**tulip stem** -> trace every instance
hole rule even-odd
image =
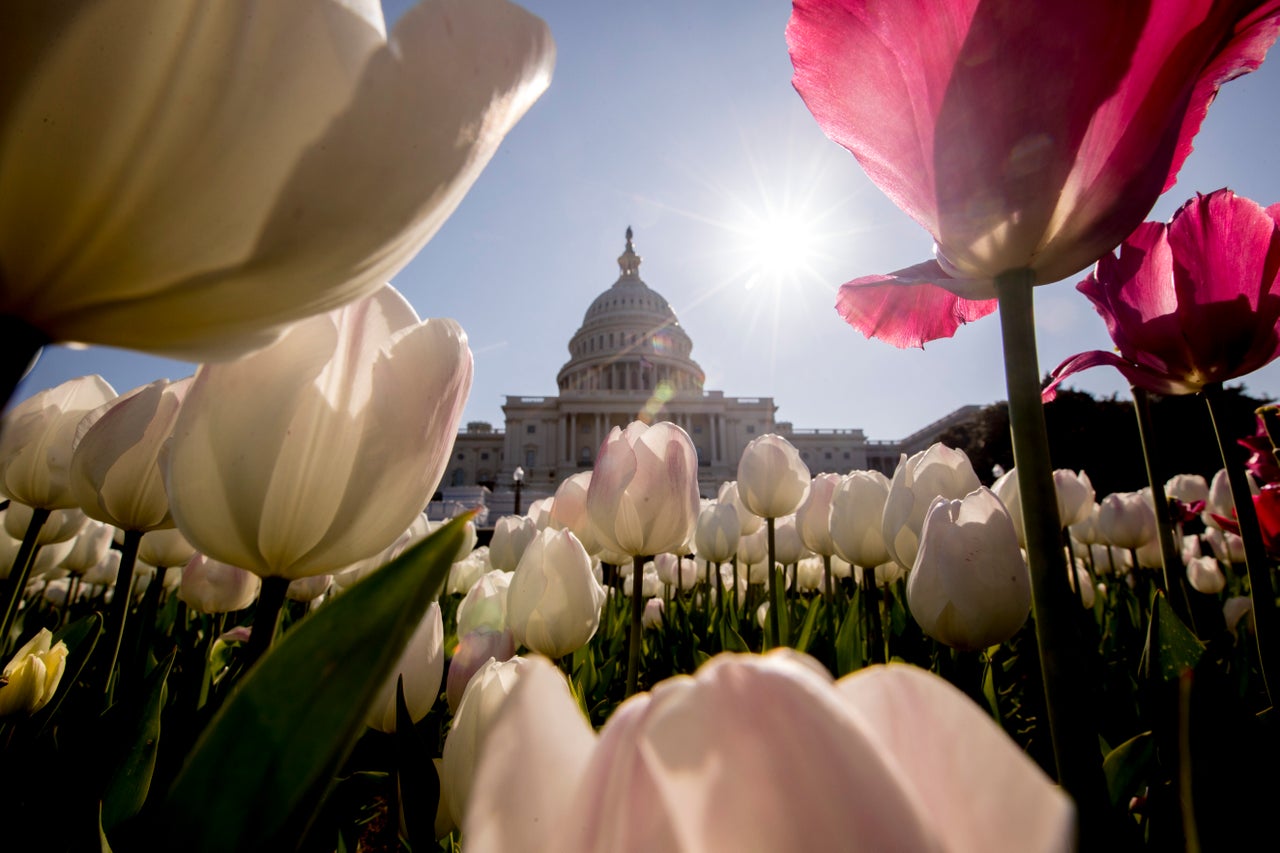
[[[1038,650],[1044,684],[1048,717],[1059,781],[1076,802],[1080,820],[1080,847],[1087,850],[1104,840],[1103,824],[1109,803],[1103,775],[1086,660],[1096,653],[1082,639],[1061,544],[1061,530],[1042,402],[1034,320],[1033,289],[1035,274],[1029,269],[1016,269],[1001,274],[995,281],[1000,316],[1013,450],[1025,529]]]
[[[0,652],[5,651],[9,641],[9,635],[34,562],[38,535],[51,513],[50,509],[34,508],[26,531],[8,575],[8,584],[3,619],[0,623]]]
[[[1150,485],[1157,526],[1157,534],[1161,552],[1164,590],[1177,616],[1186,624],[1190,624],[1190,606],[1181,579],[1184,575],[1180,552],[1175,544],[1170,510],[1162,479],[1157,474],[1153,452],[1153,422],[1151,417],[1149,395],[1146,389],[1133,385],[1131,389],[1146,473]]]
[[[47,336],[20,319],[9,315],[0,315],[0,410],[4,407],[12,396],[17,386],[33,363],[43,346],[50,342]]]
[[[626,698],[637,693],[639,667],[642,637],[642,618],[644,606],[642,597],[644,557],[637,556],[633,557],[631,621],[628,648],[628,659],[626,681]]]
[[[101,673],[103,693],[107,707],[112,703],[114,682],[112,678],[119,656],[132,593],[132,585],[138,549],[143,532],[139,530],[127,530],[124,534],[124,539],[121,550],[121,558],[106,626],[109,639],[105,647],[110,650],[105,669]]]
[[[1220,382],[1204,386],[1202,393],[1207,405],[1228,479],[1245,554],[1246,569],[1250,586],[1260,667],[1269,697],[1273,696],[1267,664],[1280,660],[1280,652],[1275,648],[1280,638],[1280,628],[1277,624],[1277,611],[1270,567],[1245,468],[1225,436]]]
[[[772,646],[781,646],[786,644],[782,637],[781,630],[781,619],[780,596],[778,587],[775,557],[775,518],[766,518],[767,540],[768,582],[769,604],[769,618]]]
[[[249,639],[246,645],[246,656],[245,663],[246,671],[255,664],[258,659],[269,650],[279,630],[286,595],[290,582],[288,578],[276,576],[263,577],[257,605],[254,611],[253,624]]]

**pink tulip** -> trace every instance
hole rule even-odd
[[[1140,223],[1161,193],[1172,185],[1219,86],[1259,66],[1280,29],[1280,0],[1246,2],[1161,0],[1139,5],[1102,0],[1073,3],[979,2],[975,0],[796,0],[787,33],[797,89],[826,133],[853,153],[874,183],[934,236],[936,259],[887,275],[862,277],[843,285],[836,306],[846,321],[867,335],[905,348],[953,334],[959,325],[995,311],[993,278],[1010,270],[1031,269],[1035,285],[1053,282],[1077,272],[1113,248]]]
[[[1121,245],[1119,256],[1103,255],[1092,274],[1077,286],[1101,315],[1119,352],[1089,351],[1070,357],[1055,370],[1043,396],[1051,400],[1059,383],[1072,374],[1097,365],[1114,365],[1133,384],[1159,394],[1198,393],[1205,385],[1234,379],[1259,369],[1280,355],[1280,203],[1267,209],[1226,189],[1189,200],[1168,223],[1145,222]]]
[[[1071,849],[1073,814],[1071,802],[980,708],[941,678],[906,664],[866,668],[835,683],[817,662],[787,649],[764,655],[719,655],[691,677],[672,678],[622,704],[597,736],[582,715],[563,676],[548,662],[532,658],[487,730],[463,828],[469,852],[711,850],[846,850],[1042,851]]]

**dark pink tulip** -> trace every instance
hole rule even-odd
[[[1091,275],[1078,285],[1105,321],[1118,352],[1090,351],[1070,357],[1054,371],[1044,399],[1051,400],[1058,384],[1070,374],[1105,363],[1117,367],[1132,384],[1160,394],[1185,394],[1248,374],[1280,356],[1280,204],[1267,209],[1226,189],[1189,200],[1168,223],[1145,222],[1121,245],[1119,256],[1104,254]]]
[[[1007,271],[1030,268],[1038,285],[1070,276],[1112,249],[1141,222],[1160,194],[1172,185],[1216,91],[1222,84],[1259,66],[1280,29],[1280,0],[1171,0],[1040,3],[1005,0],[795,0],[787,33],[797,90],[826,133],[854,154],[874,183],[934,236],[936,260],[893,273],[856,279],[842,286],[836,307],[847,321],[865,334],[904,347],[953,334],[958,325],[995,311],[993,278]]]

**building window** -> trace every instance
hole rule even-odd
[[[824,455],[824,459],[829,460],[833,459],[833,454],[830,452],[825,452]]]
[[[579,455],[580,457],[580,464],[585,465],[590,465],[592,461],[591,450],[589,447],[582,447]]]
[[[531,448],[526,450],[525,455],[525,467],[528,469],[535,467],[536,455],[536,450]]]
[[[464,485],[465,477],[465,471],[461,468],[457,468],[453,471],[451,485],[456,487]]]
[[[490,456],[491,455],[487,452],[482,452],[479,457],[483,460],[488,460]]]
[[[749,434],[754,434],[756,430],[755,425],[746,425],[746,432]]]
[[[701,434],[703,431],[703,427],[700,425],[694,425],[692,429],[694,434]]]
[[[536,424],[528,424],[526,427],[527,434],[536,434]]]
[[[458,453],[456,457],[458,461],[464,461],[465,459],[465,454],[463,453]]]
[[[847,451],[843,453],[843,457],[846,461],[847,460],[851,459],[851,453]]]

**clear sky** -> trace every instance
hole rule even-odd
[[[559,48],[552,87],[509,136],[455,215],[394,282],[424,316],[452,316],[467,330],[475,357],[475,379],[465,418],[501,424],[504,395],[554,395],[556,373],[568,357],[567,344],[593,298],[616,280],[624,230],[632,225],[644,280],[669,300],[691,338],[708,387],[733,396],[774,396],[779,418],[800,428],[861,427],[873,439],[897,439],[963,405],[991,403],[1004,397],[998,323],[994,315],[922,350],[901,351],[867,339],[843,324],[833,310],[836,287],[853,277],[898,269],[930,257],[931,238],[868,182],[852,156],[825,138],[792,88],[784,34],[790,7],[780,0],[650,0],[635,3],[529,0],[521,4],[547,20]],[[1214,105],[1176,186],[1161,199],[1151,218],[1166,218],[1191,195],[1227,186],[1268,206],[1280,199],[1280,48],[1260,71],[1227,84]],[[1072,280],[1036,289],[1041,373],[1077,351],[1112,347],[1101,322]],[[50,348],[19,391],[21,397],[79,374],[101,372],[120,392],[162,376],[179,378],[193,366],[102,349]],[[1118,373],[1100,367],[1066,383],[1094,393],[1128,392]],[[1280,397],[1280,363],[1244,380],[1251,392]],[[409,2],[386,2],[389,21]]]

